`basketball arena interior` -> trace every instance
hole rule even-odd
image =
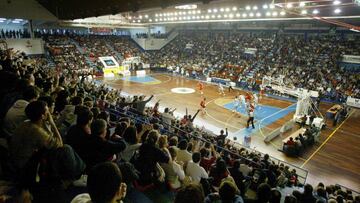
[[[360,203],[360,0],[149,0],[0,0],[0,203],[116,203],[219,203]]]

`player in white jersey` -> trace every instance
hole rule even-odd
[[[224,96],[225,96],[224,88],[222,84],[219,82],[218,86],[219,88],[219,94],[220,94]]]
[[[234,103],[233,101],[234,104],[232,112],[234,113],[239,111],[237,110],[239,109],[241,105],[240,102],[241,102],[239,96],[236,96],[234,99]]]
[[[240,104],[240,108],[244,105],[245,108],[246,106],[246,100],[244,95],[240,95],[239,98]]]
[[[259,101],[258,97],[254,92],[253,97],[253,99],[255,108],[258,107],[258,103]],[[260,107],[259,106],[259,108],[260,108]]]

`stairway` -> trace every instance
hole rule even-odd
[[[84,51],[84,49],[80,46],[78,42],[72,38],[70,38],[70,43],[74,44],[77,49],[85,58],[87,64],[92,68],[96,68],[96,64],[90,60],[90,59],[86,54]]]
[[[114,53],[115,53],[115,57],[118,61],[119,62],[123,60],[123,56],[117,51],[115,50],[113,46],[112,46],[106,41],[104,41],[107,47]]]

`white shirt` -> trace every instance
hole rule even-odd
[[[165,127],[170,127],[171,125],[171,121],[175,119],[175,117],[169,113],[162,113],[161,115],[163,122],[167,124]]]
[[[172,164],[174,172],[177,174],[180,180],[184,180],[185,176],[184,170],[182,168],[182,166],[181,166],[177,163],[174,161],[173,160]]]
[[[16,128],[23,122],[27,119],[27,116],[25,114],[25,109],[29,103],[28,101],[20,99],[21,100],[17,100],[13,105],[7,112],[3,122],[3,130],[8,136],[12,136]]]
[[[122,159],[128,162],[129,162],[133,156],[135,152],[135,151],[139,149],[141,145],[141,143],[133,144],[134,145],[129,145],[129,143],[125,142],[126,146],[126,148],[121,152],[120,153],[121,160]]]
[[[195,183],[199,183],[201,179],[202,178],[208,179],[208,175],[204,168],[199,165],[199,163],[195,163],[192,161],[190,161],[187,165],[186,170],[186,174],[190,176]]]
[[[192,154],[186,150],[178,150],[177,155],[177,160],[183,162],[183,163],[187,163],[188,161],[192,160]]]
[[[88,193],[83,193],[78,195],[70,202],[73,203],[92,203],[90,196]],[[122,201],[120,201],[120,203],[124,202]]]
[[[248,176],[248,175],[252,170],[252,168],[245,164],[240,164],[240,168],[239,169],[242,173],[244,176]]]

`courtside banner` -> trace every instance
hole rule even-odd
[[[343,55],[342,58],[342,62],[349,63],[351,63],[360,64],[360,56],[356,55]]]
[[[349,96],[348,98],[347,96],[347,100],[346,104],[353,107],[360,108],[360,99],[358,98],[354,98]]]

